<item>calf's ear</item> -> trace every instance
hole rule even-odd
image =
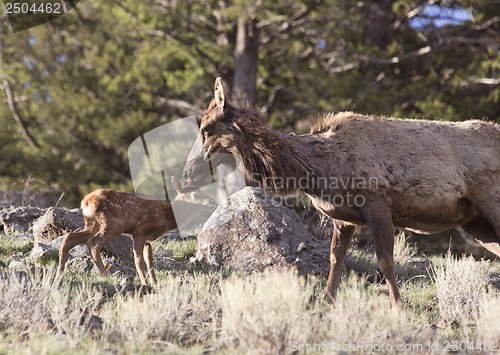
[[[224,89],[221,78],[217,77],[215,81],[214,88],[214,97],[217,107],[221,109],[222,110],[224,110],[225,106],[225,96]]]

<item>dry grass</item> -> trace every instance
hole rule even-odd
[[[417,249],[413,244],[409,244],[406,239],[404,232],[400,232],[395,236],[394,243],[394,250],[393,254],[395,263],[404,263],[408,261],[417,254]]]
[[[430,329],[425,321],[415,316],[411,309],[405,310],[389,309],[387,296],[375,287],[367,287],[365,280],[354,275],[350,275],[344,283],[340,292],[339,299],[333,308],[327,310],[324,316],[324,324],[316,331],[321,337],[330,340],[330,350],[343,350],[349,353],[380,353],[399,352],[412,353],[411,344],[422,344],[434,338]],[[410,344],[410,348],[405,348],[405,344]]]
[[[500,296],[495,298],[490,298],[483,301],[480,306],[480,311],[479,318],[477,321],[477,340],[484,344],[488,344],[492,346],[496,343],[496,350],[500,352],[500,318],[499,320],[500,312]]]
[[[307,311],[309,301],[313,294],[313,287],[291,271],[278,272],[274,271],[256,274],[246,278],[240,278],[234,277],[224,282],[221,287],[222,326],[221,337],[222,343],[230,343],[238,348],[257,353],[273,353],[277,354],[286,353],[292,341],[306,342],[310,336],[313,315]]]
[[[224,282],[221,293],[222,305],[222,325],[221,340],[236,347],[236,352],[288,354],[297,351],[334,352],[344,350],[350,353],[372,352],[382,348],[386,351],[410,344],[410,348],[402,348],[407,352],[411,352],[411,344],[423,344],[433,338],[430,327],[410,311],[390,311],[387,296],[378,294],[374,289],[368,291],[364,280],[352,274],[344,283],[337,302],[334,307],[323,300],[323,290],[318,287],[318,279],[305,280],[289,270],[284,272],[271,272],[252,276],[244,279],[236,278]]]
[[[478,318],[479,314],[480,303],[485,299],[487,292],[487,287],[489,280],[488,274],[490,269],[489,261],[476,261],[471,257],[464,257],[459,259],[448,253],[443,266],[434,266],[432,271],[436,285],[436,289],[440,313],[443,321],[447,324],[451,325],[456,324],[465,324]]]
[[[218,303],[219,293],[217,287],[219,282],[216,274],[211,276],[201,275],[195,277],[185,274],[172,276],[161,282],[160,286],[155,293],[144,296],[137,295],[132,297],[118,296],[114,302],[108,302],[103,310],[102,315],[106,325],[106,332],[114,334],[120,338],[130,342],[145,343],[153,341],[191,345],[201,342],[210,343],[213,333],[213,323],[216,319],[219,310]]]
[[[336,305],[329,304],[324,297],[325,278],[309,277],[305,278],[292,271],[272,271],[244,276],[213,271],[200,273],[178,272],[158,273],[160,284],[152,294],[127,296],[118,295],[108,298],[102,295],[94,285],[95,279],[66,275],[61,280],[49,269],[30,278],[18,280],[13,272],[6,273],[9,278],[0,278],[0,353],[13,354],[54,353],[91,354],[166,354],[191,353],[253,354],[328,353],[430,353],[429,344],[434,344],[433,353],[446,353],[443,341],[481,342],[493,346],[500,337],[500,297],[488,285],[487,273],[493,265],[468,258],[457,259],[449,256],[433,268],[434,282],[427,278],[413,278],[406,281],[401,295],[410,302],[406,310],[391,310],[385,285],[371,284],[364,278],[351,274],[343,280]],[[435,327],[436,318],[444,320],[449,324],[460,322],[460,327]],[[96,316],[102,320],[102,326],[94,326],[92,320]]]
[[[54,269],[38,271],[34,275],[22,274],[10,274],[10,278],[0,280],[0,304],[5,305],[0,308],[0,329],[3,335],[15,340],[22,340],[33,335],[48,332],[63,333],[69,345],[77,345],[88,329],[88,321],[98,305],[100,300],[100,294],[83,284],[77,287],[72,287],[69,282],[60,280],[56,277]]]

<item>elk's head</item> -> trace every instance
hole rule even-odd
[[[214,98],[202,118],[200,126],[200,134],[189,155],[184,168],[183,176],[188,186],[194,186],[205,179],[212,169],[214,169],[219,165],[225,163],[229,165],[234,165],[234,159],[231,154],[235,153],[237,142],[243,138],[243,133],[235,120],[237,113],[241,111],[232,107],[226,99],[222,82],[218,77],[215,82],[214,91]]]

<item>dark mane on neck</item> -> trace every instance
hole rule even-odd
[[[238,132],[236,144],[231,144],[231,151],[236,157],[247,180],[257,182],[262,187],[273,191],[279,194],[286,194],[296,189],[294,186],[290,186],[289,181],[294,181],[293,178],[297,178],[302,171],[302,165],[299,161],[294,151],[299,150],[294,145],[290,136],[267,127],[262,123],[265,121],[261,113],[257,110],[246,106],[245,108],[235,109],[232,124],[233,129]]]
[[[252,125],[261,126],[266,126],[267,120],[265,116],[261,111],[255,108],[248,106],[247,107],[239,108],[231,107],[230,109],[233,116],[237,119],[243,121],[247,121],[252,123]]]

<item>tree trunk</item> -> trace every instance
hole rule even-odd
[[[254,104],[255,100],[256,79],[257,71],[259,36],[255,19],[250,19],[242,16],[238,18],[237,23],[235,50],[234,52],[235,60],[235,65],[232,96],[234,102],[240,105]]]
[[[391,30],[390,25],[393,19],[394,14],[393,13],[392,8],[394,1],[392,0],[382,0],[377,2],[368,2],[366,5],[365,10],[367,14],[367,19],[364,30],[364,37],[369,44],[375,45],[383,50],[391,40]]]

